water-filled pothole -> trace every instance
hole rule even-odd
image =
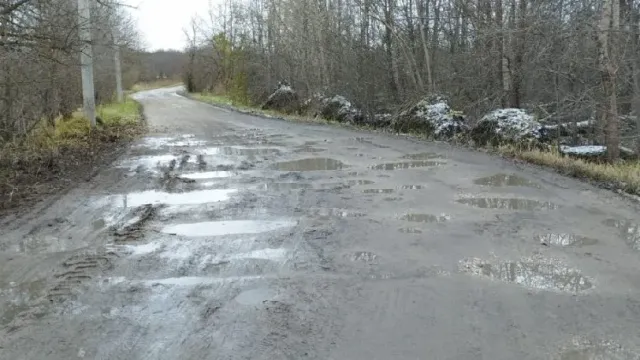
[[[400,187],[399,188],[399,189],[404,190],[418,190],[426,188],[422,185],[404,185]]]
[[[196,180],[208,179],[219,178],[227,178],[236,175],[236,173],[229,171],[207,171],[209,172],[204,172],[186,173],[179,176],[182,178]]]
[[[370,169],[377,170],[383,170],[390,171],[395,170],[416,168],[427,167],[433,167],[438,166],[443,164],[443,163],[432,161],[420,160],[418,161],[401,162],[387,163],[377,164],[369,167]]]
[[[508,283],[513,283],[530,289],[564,291],[564,292],[577,293],[582,292],[593,287],[593,281],[582,274],[579,270],[567,267],[559,262],[551,259],[535,258],[526,258],[519,261],[488,261],[476,258],[462,260],[459,265],[459,270],[462,272],[485,277]]]
[[[238,295],[235,299],[238,303],[245,305],[255,305],[263,303],[263,302],[271,299],[277,294],[272,289],[266,288],[257,288],[245,291],[244,291]]]
[[[409,154],[402,156],[403,159],[420,160],[427,160],[441,157],[438,153],[430,152],[425,152],[421,153]]]
[[[422,232],[422,230],[421,229],[413,228],[401,228],[397,230],[402,233],[413,234],[421,234]]]
[[[392,189],[366,189],[362,191],[362,192],[366,194],[389,194],[394,192],[396,190]]]
[[[478,185],[498,187],[511,186],[515,186],[538,187],[535,183],[525,178],[512,174],[497,174],[495,175],[481,178],[474,180],[474,183]]]
[[[429,214],[421,214],[416,213],[412,214],[406,214],[398,218],[401,220],[413,222],[433,223],[437,223],[449,221],[452,218],[448,215],[443,214],[438,216]]]
[[[371,252],[363,251],[357,251],[359,252],[352,253],[349,257],[351,261],[358,262],[373,263],[377,260],[378,256],[377,254]]]
[[[577,247],[595,245],[598,241],[595,239],[583,236],[573,234],[555,233],[548,233],[550,234],[539,235],[535,235],[533,239],[537,240],[541,245],[566,247],[573,246]]]
[[[334,159],[326,158],[309,158],[305,159],[276,163],[274,166],[275,169],[281,171],[311,171],[334,170],[338,170],[349,167],[340,161]]]
[[[216,236],[238,234],[253,234],[267,232],[295,226],[297,222],[288,220],[282,221],[269,221],[247,220],[233,220],[231,221],[223,221],[201,222],[195,223],[170,225],[163,228],[161,232],[169,234],[193,237]]]
[[[630,221],[624,220],[610,219],[604,220],[604,225],[617,228],[619,232],[620,237],[625,240],[626,244],[630,247],[635,250],[640,250],[640,224],[634,223]]]
[[[356,186],[369,185],[374,184],[374,181],[368,180],[350,180],[346,182],[347,186]]]
[[[485,209],[497,209],[520,210],[554,210],[560,207],[554,203],[527,199],[509,198],[463,198],[456,201],[459,203]]]
[[[224,201],[229,199],[230,195],[238,191],[234,189],[213,189],[209,190],[202,190],[180,193],[167,193],[154,190],[132,193],[123,195],[123,207],[136,207],[148,204],[186,205],[190,205],[210,203]]]

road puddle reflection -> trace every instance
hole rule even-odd
[[[334,170],[338,170],[349,167],[340,161],[334,159],[324,158],[309,158],[305,159],[276,163],[274,166],[275,169],[281,171],[311,171]]]
[[[560,207],[554,203],[527,199],[509,198],[463,198],[457,200],[457,202],[463,204],[479,208],[488,209],[526,210],[554,210]]]
[[[296,226],[296,221],[270,221],[248,220],[231,220],[229,221],[217,221],[170,225],[163,228],[161,232],[169,234],[191,237],[219,236],[223,235],[244,234],[251,234],[267,232],[285,228]]]
[[[417,168],[426,167],[434,167],[445,164],[444,163],[432,161],[413,161],[409,162],[402,162],[386,163],[374,165],[369,167],[370,169],[377,170],[382,170],[391,171],[396,170]]]
[[[474,180],[474,183],[478,185],[498,187],[513,186],[538,187],[535,183],[527,179],[518,176],[513,174],[497,174],[495,175],[481,178]]]

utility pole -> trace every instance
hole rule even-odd
[[[92,128],[96,128],[96,114],[95,101],[94,78],[93,69],[92,46],[92,33],[91,12],[89,0],[78,0],[78,17],[79,35],[81,43],[81,52],[80,56],[81,64],[82,81],[83,103],[83,108],[85,115],[89,120]]]
[[[113,31],[114,53],[115,68],[116,88],[117,100],[119,103],[123,102],[124,98],[122,84],[121,61],[120,56],[120,47],[119,42],[118,29],[114,28]]]

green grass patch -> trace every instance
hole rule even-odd
[[[97,115],[101,120],[96,128],[92,129],[89,122],[80,111],[74,112],[69,119],[56,118],[54,124],[42,120],[28,135],[0,145],[0,209],[12,208],[27,198],[37,199],[36,195],[57,189],[52,183],[58,184],[62,181],[70,181],[75,177],[87,175],[104,156],[116,150],[119,144],[133,139],[144,132],[140,104],[128,98],[124,103],[116,103],[101,105],[97,110]]]

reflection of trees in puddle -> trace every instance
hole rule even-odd
[[[432,161],[412,161],[408,162],[386,163],[370,166],[370,169],[377,170],[385,170],[389,171],[401,169],[405,169],[425,167],[434,167],[443,164],[438,162]]]
[[[560,207],[553,203],[527,199],[507,198],[465,198],[457,200],[458,203],[485,209],[497,209],[520,210],[544,210],[542,209],[551,210],[557,209]]]
[[[508,186],[520,186],[537,187],[537,185],[527,179],[511,174],[498,174],[491,176],[477,179],[473,182],[478,185],[491,186],[499,187]]]
[[[603,222],[606,226],[613,227],[617,228],[620,232],[620,236],[624,239],[628,246],[635,250],[640,250],[640,224],[634,223],[630,221],[624,220],[609,219]]]
[[[592,281],[588,278],[582,275],[580,271],[563,266],[550,261],[541,259],[537,260],[530,259],[521,261],[511,262],[511,261],[495,263],[494,264],[478,259],[473,259],[470,261],[466,261],[461,264],[462,271],[487,277],[504,282],[517,284],[531,289],[548,290],[555,290],[576,293],[589,289],[593,287]]]
[[[578,235],[572,234],[552,233],[541,235],[536,235],[534,238],[542,244],[545,245],[560,246],[564,247],[569,246],[587,246],[596,244],[598,241],[595,239]]]

